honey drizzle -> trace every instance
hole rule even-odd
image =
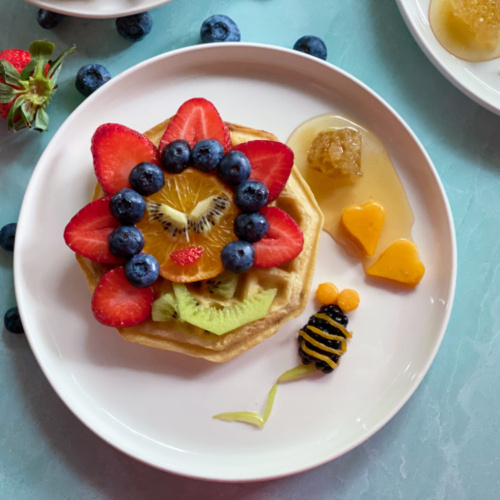
[[[454,13],[453,0],[431,0],[429,8],[429,19],[432,30],[438,41],[447,51],[456,56],[467,61],[478,62],[485,61],[500,57],[500,29],[496,40],[482,40],[478,39],[473,31],[458,17]]]
[[[318,116],[300,125],[289,137],[287,144],[293,151],[295,156],[295,164],[313,192],[325,216],[323,228],[345,249],[347,253],[361,261],[365,270],[376,261],[382,252],[393,242],[402,238],[411,240],[411,230],[414,220],[414,216],[403,187],[389,156],[381,140],[372,132],[360,124],[347,117],[333,113]],[[334,179],[308,166],[307,155],[309,147],[319,132],[344,127],[356,128],[362,134],[361,168],[362,176],[353,181]],[[361,205],[370,200],[380,202],[385,209],[386,217],[374,256],[366,256],[363,251],[350,237],[340,223],[341,215],[344,208],[353,205]]]

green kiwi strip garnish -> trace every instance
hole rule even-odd
[[[230,422],[240,422],[252,424],[260,428],[263,428],[269,417],[273,407],[274,401],[278,386],[281,383],[302,378],[310,373],[316,371],[316,368],[314,364],[307,365],[301,364],[288,370],[281,375],[269,391],[265,408],[262,415],[256,412],[242,411],[222,413],[213,416],[213,418]]]

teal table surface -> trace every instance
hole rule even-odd
[[[452,208],[457,237],[458,269],[456,296],[447,331],[433,364],[416,392],[398,414],[374,436],[342,457],[314,469],[290,477],[255,483],[215,483],[181,477],[151,468],[119,452],[94,435],[62,403],[39,368],[25,337],[2,330],[0,344],[0,499],[133,499],[178,498],[257,499],[491,499],[499,497],[500,471],[500,245],[500,117],[484,109],[457,90],[427,59],[406,27],[394,0],[314,0],[175,0],[151,11],[154,24],[152,33],[135,45],[118,36],[113,19],[97,20],[69,17],[55,30],[45,31],[36,22],[37,8],[20,0],[0,0],[0,48],[27,48],[32,39],[49,38],[61,50],[75,43],[78,51],[66,61],[59,79],[60,87],[50,108],[50,133],[7,133],[6,125],[0,122],[0,226],[17,220],[26,186],[43,150],[69,114],[85,100],[74,88],[75,71],[83,64],[94,61],[105,65],[114,76],[142,61],[163,52],[200,43],[198,31],[203,20],[216,12],[231,16],[241,28],[242,40],[290,48],[301,35],[314,34],[326,41],[329,62],[354,75],[385,99],[413,129],[432,159],[441,178]],[[12,253],[0,252],[0,313],[15,305]]]

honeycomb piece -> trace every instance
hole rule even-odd
[[[309,167],[316,169],[333,178],[355,178],[362,175],[361,168],[361,149],[362,139],[361,134],[357,129],[347,127],[320,132],[313,141],[309,149],[307,159]]]
[[[500,0],[452,0],[454,15],[462,21],[474,34],[477,40],[484,43],[493,41],[497,39],[500,31]]]

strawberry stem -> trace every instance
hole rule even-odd
[[[5,84],[0,83],[0,103],[13,103],[7,118],[7,124],[10,129],[18,130],[24,128],[33,128],[39,131],[47,131],[49,120],[46,110],[57,89],[56,81],[64,58],[75,51],[75,46],[69,48],[61,54],[53,61],[50,58],[55,47],[54,43],[44,40],[31,42],[29,49],[31,59],[27,66],[19,73],[12,64],[5,60],[0,61],[0,76],[5,80]]]

